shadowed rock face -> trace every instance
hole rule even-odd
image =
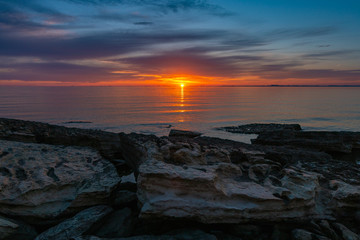
[[[107,206],[103,206],[99,205],[101,206],[96,206],[82,211],[77,214],[73,217],[51,228],[37,236],[34,240],[47,240],[51,239],[62,240],[67,240],[71,238],[78,237],[91,229],[96,222],[103,218],[110,213],[111,213],[112,209]]]
[[[24,143],[0,140],[0,213],[15,216],[24,216],[42,218],[53,218],[65,213],[70,213],[82,208],[93,205],[105,203],[110,194],[111,190],[116,187],[120,180],[115,168],[111,163],[104,159],[94,150],[86,148],[57,146],[41,144]]]

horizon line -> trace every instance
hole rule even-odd
[[[342,84],[317,84],[313,85],[307,84],[286,84],[282,85],[280,84],[258,85],[252,85],[230,84],[223,84],[219,85],[213,84],[206,85],[208,84],[189,84],[191,85],[186,85],[184,86],[193,87],[360,87],[360,85]],[[6,84],[4,85],[0,84],[0,86],[17,87],[157,87],[161,86],[162,87],[167,87],[176,86],[179,84],[168,84],[170,85],[162,84],[132,84],[126,85],[128,84],[120,85],[12,85]]]

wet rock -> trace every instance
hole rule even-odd
[[[95,206],[80,212],[73,217],[49,229],[37,236],[35,240],[47,240],[51,239],[62,240],[68,240],[72,238],[78,237],[82,235],[88,231],[96,224],[112,211],[111,207],[103,206]]]
[[[106,217],[101,226],[94,234],[95,235],[99,237],[115,238],[116,237],[125,237],[131,235],[132,232],[134,227],[134,222],[132,218],[132,213],[130,209],[128,208],[123,208],[125,209],[118,210],[113,212]]]
[[[170,134],[169,132],[169,137],[179,137],[194,138],[202,135],[202,133],[190,131],[182,130],[171,129]]]
[[[15,220],[0,216],[0,239],[3,240],[30,240],[34,239],[37,235],[37,233],[34,228],[27,224]]]
[[[27,217],[34,217],[40,219],[49,219],[57,217],[61,215],[74,213],[86,207],[106,203],[112,191],[120,181],[114,166],[109,162],[101,157],[97,151],[88,148],[55,146],[43,144],[24,143],[0,140],[0,152],[8,151],[7,155],[2,157],[0,163],[0,212],[7,215]]]
[[[300,131],[302,127],[298,124],[277,124],[273,123],[265,124],[253,123],[255,124],[238,125],[240,126],[225,127],[217,128],[220,130],[224,130],[228,132],[236,133],[253,134],[260,134],[264,132],[273,131],[285,131],[283,130]]]

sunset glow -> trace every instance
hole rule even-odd
[[[46,1],[35,0],[27,4],[19,0],[0,2],[0,55],[0,85],[89,86],[158,85],[267,85],[360,85],[360,36],[356,31],[360,26],[360,3],[356,1],[349,1],[345,4],[339,1],[334,1],[323,4],[319,1],[251,1],[215,0],[193,1],[151,1],[87,1],[83,0],[69,1],[62,0]]]

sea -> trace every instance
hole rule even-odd
[[[226,126],[234,126],[251,123],[299,123],[305,131],[313,130],[322,131],[360,131],[360,87],[268,87],[188,86],[183,87],[179,86],[128,86],[106,87],[50,87],[0,86],[0,117],[37,121],[72,127],[98,129],[114,132],[153,134],[159,136],[167,135],[171,129],[181,129],[201,132],[205,136],[210,136],[248,142],[257,135],[234,134],[216,130],[216,128]]]

